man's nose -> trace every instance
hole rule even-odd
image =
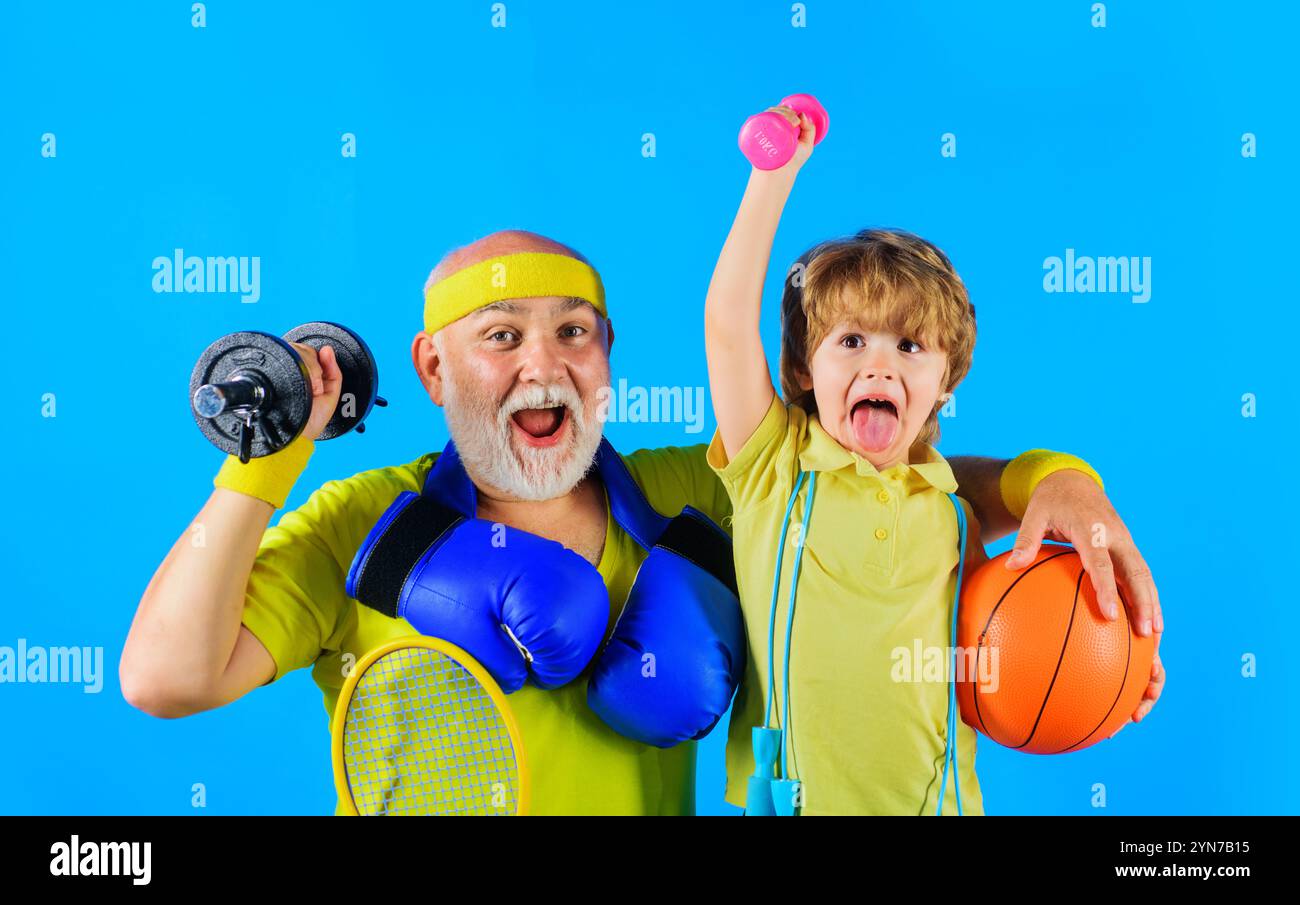
[[[549,338],[536,337],[525,341],[522,348],[523,358],[519,376],[521,380],[545,384],[549,384],[561,379],[567,374],[566,362],[559,346]]]

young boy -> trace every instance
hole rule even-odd
[[[762,285],[777,224],[798,172],[812,151],[812,123],[783,106],[774,109],[802,129],[799,150],[784,168],[753,173],[713,275],[706,302],[706,343],[712,396],[719,425],[708,458],[732,497],[736,568],[750,657],[733,709],[727,752],[727,800],[754,813],[773,808],[807,814],[929,814],[958,812],[958,785],[963,813],[982,814],[982,800],[974,768],[975,734],[950,708],[948,677],[921,676],[920,663],[901,669],[898,651],[948,649],[959,555],[959,521],[952,470],[929,442],[938,438],[938,410],[969,369],[975,340],[974,308],[945,254],[924,239],[899,231],[873,230],[819,245],[803,256],[786,280],[780,371],[784,403],[772,386],[759,332]],[[755,761],[759,726],[782,727],[773,752],[780,766]],[[978,525],[962,500],[968,529],[968,569],[983,558]],[[955,733],[956,768],[947,772],[949,733]],[[774,775],[798,781],[773,785]]]

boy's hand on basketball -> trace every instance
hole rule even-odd
[[[1163,619],[1157,591],[1150,569],[1136,547],[1130,534],[1104,492],[1092,478],[1082,472],[1067,469],[1053,473],[1039,483],[1028,504],[1007,567],[1017,570],[1031,564],[1044,538],[1068,543],[1075,547],[1091,580],[1102,615],[1111,620],[1118,618],[1122,589],[1137,635],[1146,636],[1163,631]]]
[[[1159,646],[1162,634],[1157,632],[1155,636],[1156,651],[1153,660],[1151,678],[1137,709],[1130,719],[1132,723],[1141,722],[1150,712],[1161,695],[1165,682],[1165,670],[1159,655]]]
[[[1118,619],[1120,600],[1127,604],[1137,635],[1154,635],[1155,653],[1147,689],[1130,721],[1139,723],[1151,711],[1163,690],[1166,674],[1158,652],[1163,630],[1163,615],[1152,573],[1102,488],[1086,473],[1068,469],[1051,474],[1039,483],[1029,502],[1010,557],[1006,561],[1007,568],[1018,569],[1032,564],[1044,538],[1069,543],[1076,549],[1094,587],[1096,599],[1104,617]]]

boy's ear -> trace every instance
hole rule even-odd
[[[951,397],[963,380],[959,380],[954,383],[950,381],[950,368],[945,374],[943,382],[944,389],[943,396],[947,397]]]
[[[793,370],[800,389],[806,392],[812,390],[813,384],[810,373],[804,366],[795,366]]]

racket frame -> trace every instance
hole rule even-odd
[[[348,781],[344,758],[344,731],[348,709],[355,688],[367,671],[382,657],[401,649],[418,648],[433,650],[451,658],[473,676],[488,694],[501,716],[514,751],[518,785],[515,816],[528,815],[530,802],[530,783],[522,737],[506,695],[484,667],[461,648],[441,639],[429,636],[413,635],[392,639],[367,652],[348,675],[336,701],[331,732],[331,749],[335,787],[343,814],[350,816],[359,816]]]

